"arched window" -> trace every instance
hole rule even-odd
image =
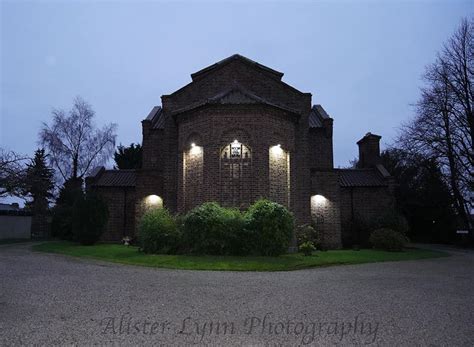
[[[224,206],[240,207],[246,207],[251,201],[251,193],[249,188],[249,184],[251,180],[251,162],[252,156],[250,148],[236,140],[229,144],[228,144],[221,149],[220,158],[221,199],[221,201]]]
[[[235,160],[246,159],[250,159],[251,157],[251,153],[248,147],[244,145],[236,140],[233,141],[233,142],[227,145],[222,149],[221,154],[221,159],[230,159]]]

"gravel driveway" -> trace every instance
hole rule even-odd
[[[32,252],[29,244],[0,246],[0,345],[25,344],[80,344],[103,343],[162,345],[323,345],[331,344],[348,345],[474,345],[474,253],[455,251],[451,257],[426,260],[332,267],[288,272],[261,273],[192,271],[156,269],[112,264]]]

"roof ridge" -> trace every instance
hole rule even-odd
[[[156,105],[154,106],[153,106],[147,117],[146,116],[145,120],[152,121],[155,116],[162,108],[160,105]]]
[[[323,127],[323,123],[327,120],[332,120],[332,119],[329,115],[324,109],[321,104],[316,104],[311,107],[311,110],[308,119],[310,129],[311,128],[321,128]]]
[[[234,54],[230,56],[219,61],[193,73],[191,75],[192,80],[194,81],[196,77],[198,78],[203,75],[209,72],[234,60],[239,59],[247,63],[257,67],[277,77],[281,80],[284,74],[281,72],[261,64],[240,54]]]

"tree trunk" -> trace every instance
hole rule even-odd
[[[456,165],[454,156],[454,152],[450,128],[449,115],[443,112],[443,118],[445,129],[445,136],[447,147],[447,155],[450,173],[449,180],[454,199],[455,199],[456,210],[461,220],[466,227],[466,228],[470,229],[470,225],[468,215],[465,208],[465,203],[464,198],[461,193],[458,186],[458,173]]]
[[[78,154],[74,155],[73,160],[73,167],[72,178],[74,178],[74,179],[78,177],[78,155],[76,155]]]

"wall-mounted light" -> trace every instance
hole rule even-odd
[[[190,154],[194,156],[202,153],[202,147],[197,145],[193,142],[192,144],[191,142]]]
[[[318,195],[313,195],[311,198],[311,202],[317,205],[322,205],[326,203],[327,201],[327,200],[323,195],[317,194]]]
[[[270,147],[270,153],[275,156],[279,156],[283,154],[283,149],[281,148],[281,144],[277,144],[277,145]]]
[[[145,199],[145,204],[150,207],[161,207],[163,206],[163,202],[162,198],[156,195],[148,195]]]

